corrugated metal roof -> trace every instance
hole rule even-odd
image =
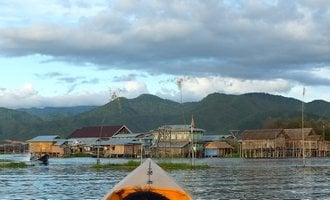
[[[74,140],[77,142],[79,142],[79,145],[83,145],[90,146],[98,145],[99,143],[99,139],[97,138],[79,138],[79,140]]]
[[[35,137],[29,140],[26,141],[28,142],[52,142],[56,139],[57,139],[61,138],[57,135],[42,135]]]
[[[164,125],[158,128],[159,129],[169,129],[173,131],[185,131],[190,132],[191,130],[191,125]],[[205,132],[205,130],[204,129],[194,128],[194,131],[198,131]]]
[[[162,148],[166,147],[170,148],[168,147],[177,148],[182,148],[189,144],[189,142],[170,142],[172,143],[168,142],[160,142],[157,144],[155,144],[151,147],[157,147]]]
[[[112,137],[113,138],[135,138],[140,136],[144,134],[142,133],[133,133],[129,134],[117,134]]]
[[[203,136],[202,140],[205,141],[215,141],[225,139],[234,137],[231,135],[203,135]]]
[[[55,142],[55,144],[53,145],[60,146],[66,143],[68,141],[65,139],[56,139]]]
[[[103,146],[106,145],[104,146],[109,145],[118,145],[133,144],[140,144],[142,143],[131,138],[112,138],[112,139],[105,141],[103,141],[99,144]]]

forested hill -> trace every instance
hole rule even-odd
[[[240,95],[229,95],[217,93],[213,93],[198,102],[190,102],[181,104],[176,102],[145,94],[133,99],[122,98],[118,98],[102,106],[96,107],[86,107],[86,111],[78,112],[75,114],[69,113],[70,108],[66,108],[64,113],[52,110],[57,116],[43,118],[21,111],[0,108],[0,142],[6,139],[26,140],[38,135],[47,134],[54,134],[59,135],[65,138],[75,129],[85,126],[110,125],[125,124],[130,129],[135,132],[145,132],[156,128],[165,124],[190,124],[191,116],[194,116],[194,121],[198,128],[204,129],[210,134],[227,134],[231,129],[239,130],[263,128],[284,128],[288,127],[296,128],[301,125],[301,114],[302,104],[304,107],[304,111],[305,125],[316,128],[319,132],[324,122],[327,134],[329,132],[328,127],[330,124],[330,103],[323,101],[315,101],[303,104],[301,101],[291,98],[261,93],[252,93]]]
[[[34,108],[23,108],[18,110],[20,111],[24,111],[28,113],[39,117],[43,119],[44,120],[53,120],[57,118],[60,118],[74,116],[81,113],[89,111],[95,108],[97,106],[74,106],[72,107],[54,107]]]

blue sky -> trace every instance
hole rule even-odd
[[[251,92],[263,92],[297,98],[307,102],[317,99],[330,100],[330,38],[328,32],[330,28],[330,2],[324,0],[304,1],[269,0],[223,1],[152,1],[55,0],[51,1],[35,0],[0,1],[0,107],[14,108],[29,107],[89,105],[101,105],[110,101],[112,93],[129,98],[134,98],[143,93],[148,93],[176,101],[180,101],[180,93],[177,83],[182,82],[183,101],[198,101],[214,91],[229,94],[241,94]],[[306,95],[302,96],[302,89],[306,87]]]

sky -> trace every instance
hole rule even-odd
[[[13,108],[22,108],[56,106],[101,105],[113,100],[114,96],[134,98],[142,94],[150,94],[179,102],[199,101],[208,95],[215,92],[236,95],[254,92],[260,92],[294,98],[307,102],[320,99],[330,102],[330,1],[326,0],[216,0],[212,1],[196,0],[140,0],[107,0],[12,0],[0,2],[0,107]]]

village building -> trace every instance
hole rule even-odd
[[[139,137],[144,135],[142,134],[144,133],[132,133],[130,134],[120,134],[114,135],[111,139],[103,141],[99,144],[103,147],[103,153],[104,157],[138,157],[143,156],[140,154],[144,153],[143,146],[143,137]]]
[[[286,143],[288,136],[283,129],[261,129],[259,130],[245,130],[242,134],[242,141],[240,153],[241,157],[248,158],[271,158],[286,157]]]
[[[68,140],[67,138],[68,144],[68,145],[70,148],[70,153],[68,154],[74,154],[85,153],[89,154],[94,155],[95,147],[100,143],[100,139],[98,138],[69,138]]]
[[[5,140],[6,143],[2,144],[0,144],[0,153],[24,153],[28,152],[29,148],[29,144],[25,142],[21,141],[9,140]]]
[[[47,154],[52,157],[59,157],[63,156],[66,152],[68,147],[65,139],[61,139],[58,135],[41,135],[26,141],[29,145],[29,151],[33,154],[38,155]]]
[[[154,137],[153,143],[151,147],[151,152],[153,156],[160,157],[189,157],[193,156],[198,157],[203,157],[203,137],[205,130],[196,128],[192,125],[164,125],[155,130],[151,131]],[[194,153],[194,155],[191,154]]]
[[[222,134],[220,135],[214,134],[203,135],[204,151],[204,157],[229,157],[233,156],[237,156],[239,152],[239,143],[237,139],[236,135],[230,134]]]
[[[154,156],[161,157],[189,157],[191,152],[190,149],[190,143],[186,141],[180,142],[169,142],[163,141],[165,142],[160,142],[153,146],[152,147],[151,151],[152,151]]]
[[[102,145],[102,142],[110,139],[114,136],[118,134],[130,134],[133,132],[124,125],[116,125],[114,126],[99,126],[85,127],[77,129],[70,134],[69,138],[69,142],[71,149],[71,153],[75,154],[76,153],[84,153],[97,154],[97,152],[101,152],[101,154],[104,150]],[[103,156],[102,154],[99,156]]]
[[[312,128],[298,128],[296,129],[272,129],[250,130],[245,130],[242,134],[242,139],[240,153],[241,157],[248,158],[267,158],[290,157],[323,157],[328,155],[329,151],[329,142],[324,140],[321,135],[316,133]]]
[[[326,144],[321,135],[316,133],[312,128],[298,128],[296,129],[284,129],[285,133],[287,134],[289,138],[286,145],[287,147],[287,156],[290,157],[302,157],[303,155],[303,150],[305,151],[305,155],[303,156],[310,157],[322,157],[326,156],[327,151]]]
[[[113,126],[96,126],[79,128],[72,132],[68,138],[74,138],[78,139],[85,138],[94,138],[107,140],[115,135],[120,134],[129,134],[133,132],[124,125],[115,125]]]
[[[216,141],[209,142],[205,145],[204,156],[205,157],[224,157],[228,155],[232,155],[232,154],[234,151],[234,147],[229,144],[225,141],[218,141],[220,140]]]

